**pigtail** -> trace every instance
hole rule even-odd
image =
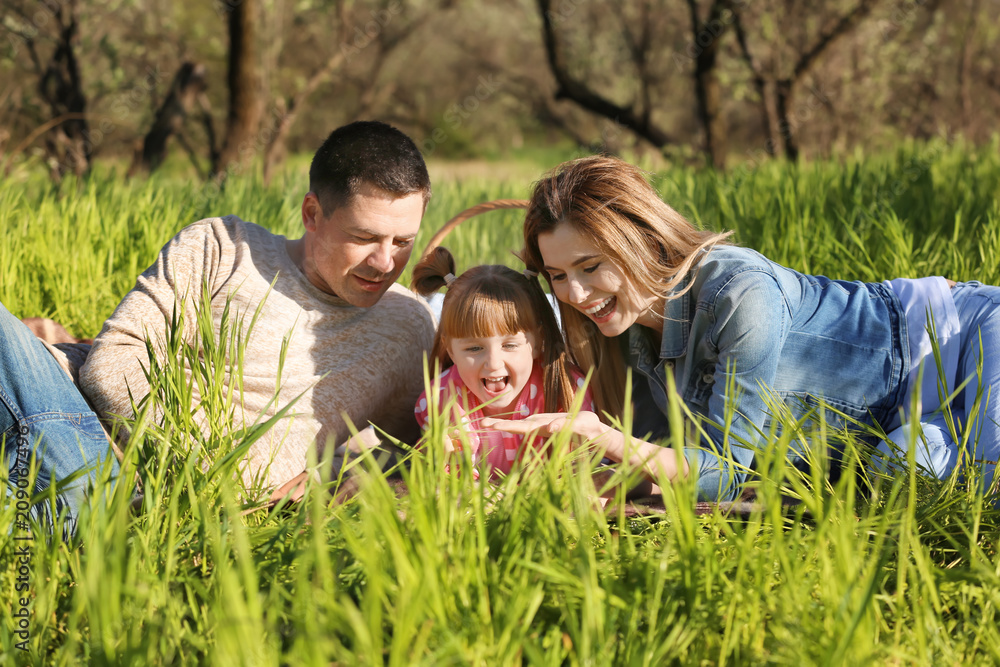
[[[455,262],[453,256],[447,248],[439,246],[421,260],[414,268],[411,280],[411,289],[422,296],[426,297],[438,291],[449,283],[445,278],[450,275],[454,278],[455,270]]]
[[[574,384],[570,371],[571,364],[564,349],[557,355],[547,358],[543,372],[543,385],[545,393],[544,412],[564,412],[570,410],[577,388]]]
[[[455,262],[453,257],[449,250],[439,246],[425,256],[414,268],[411,280],[411,289],[422,296],[426,297],[436,292],[449,283],[447,276],[454,280]],[[447,351],[448,340],[442,335],[442,330],[440,325],[435,334],[433,345],[429,359],[432,364],[436,363],[439,370],[443,371],[452,366],[452,361]],[[443,309],[450,306],[446,295],[445,303]]]

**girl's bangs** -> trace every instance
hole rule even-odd
[[[482,290],[471,290],[465,294],[454,296],[459,297],[458,302],[445,304],[439,331],[446,338],[479,338],[514,335],[520,332],[536,332],[537,323],[529,297],[516,291],[504,294],[486,293]],[[490,290],[506,292],[508,290]]]

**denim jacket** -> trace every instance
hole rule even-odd
[[[668,436],[666,373],[674,373],[678,394],[692,413],[701,416],[706,436],[699,447],[685,450],[692,473],[696,472],[699,497],[706,500],[733,500],[740,492],[754,461],[753,449],[778,427],[771,424],[771,406],[781,401],[796,418],[819,419],[817,409],[823,404],[864,423],[887,421],[903,401],[910,364],[905,316],[896,295],[884,284],[839,281],[799,273],[776,264],[751,249],[723,245],[710,250],[684,281],[692,288],[665,303],[663,337],[657,351],[654,331],[635,324],[622,337],[627,362],[633,373],[633,433],[638,437],[649,435],[654,440]],[[845,424],[841,415],[825,410],[825,422],[834,427]],[[719,427],[727,423],[727,404],[732,417],[727,433]],[[727,401],[727,377],[736,400]],[[791,450],[790,458],[801,458]]]

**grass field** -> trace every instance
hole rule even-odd
[[[174,418],[167,425],[140,419],[122,474],[140,476],[144,493],[141,508],[131,507],[131,490],[121,485],[82,521],[78,543],[45,541],[35,529],[27,564],[17,556],[24,543],[12,540],[13,504],[0,510],[1,663],[12,664],[122,663],[479,665],[844,664],[983,664],[1000,662],[1000,558],[997,547],[1000,513],[977,492],[978,478],[927,480],[906,460],[894,477],[866,473],[864,450],[848,437],[848,471],[836,484],[796,476],[781,465],[790,435],[776,441],[762,457],[759,497],[765,509],[747,517],[695,516],[691,486],[681,483],[664,497],[665,515],[626,519],[621,497],[600,512],[591,500],[595,485],[565,441],[556,441],[553,457],[494,486],[473,484],[469,476],[446,476],[433,443],[443,438],[444,424],[432,423],[430,445],[406,473],[410,494],[402,499],[375,473],[356,499],[333,507],[324,489],[313,489],[300,507],[251,512],[225,454],[254,434],[204,433],[184,416],[182,393],[168,390],[184,373],[167,362],[156,401]],[[997,144],[980,149],[934,144],[901,146],[895,154],[795,166],[773,163],[724,175],[678,168],[654,175],[663,198],[704,227],[736,230],[736,240],[790,267],[837,278],[873,280],[926,275],[1000,283],[1000,155]],[[221,192],[177,178],[125,183],[109,174],[54,190],[41,174],[18,172],[0,182],[0,299],[16,316],[52,316],[78,335],[93,335],[159,249],[182,226],[201,217],[234,213],[285,234],[298,235],[305,173],[296,169],[266,189],[253,177],[233,181]],[[487,199],[527,196],[531,179],[459,174],[437,180],[417,248],[452,214]],[[448,242],[462,266],[499,261],[516,265],[520,216],[495,212],[462,226]],[[232,398],[207,394],[202,408],[222,421]],[[801,499],[796,509],[781,511],[780,495]],[[21,610],[27,609],[27,640],[18,634]]]

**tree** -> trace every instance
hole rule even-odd
[[[549,67],[557,82],[556,99],[568,99],[591,112],[609,119],[627,128],[659,149],[676,142],[667,132],[652,120],[653,107],[652,80],[647,66],[651,41],[648,34],[637,39],[630,34],[628,40],[632,49],[632,61],[639,73],[639,108],[635,104],[623,105],[617,104],[594,90],[586,81],[571,74],[566,55],[561,45],[561,38],[557,26],[568,13],[561,13],[557,0],[536,0],[542,21],[543,37]],[[645,1],[642,6],[648,15],[649,3]]]
[[[223,180],[229,171],[242,169],[252,157],[255,146],[261,142],[259,132],[263,111],[262,91],[257,40],[258,10],[257,0],[227,0],[229,46],[227,76],[229,99],[225,138],[217,160],[212,170],[217,180]]]
[[[284,158],[288,137],[303,108],[315,92],[337,72],[357,93],[343,98],[343,109],[349,116],[358,118],[369,117],[397,87],[393,83],[381,84],[381,74],[393,54],[397,52],[437,14],[451,8],[456,0],[434,0],[422,6],[412,3],[405,14],[400,0],[383,0],[355,3],[342,0],[334,0],[331,7],[324,3],[319,6],[326,18],[335,17],[336,25],[332,39],[326,34],[321,60],[302,76],[293,77],[302,82],[285,95],[275,93],[274,123],[266,149],[264,163],[264,180],[269,182],[274,169]],[[352,106],[347,99],[356,100]]]
[[[37,92],[41,101],[48,109],[47,118],[41,119],[39,134],[45,134],[45,149],[53,180],[59,182],[68,171],[81,176],[90,169],[93,147],[91,140],[87,113],[88,101],[84,88],[77,52],[79,40],[79,16],[77,0],[67,0],[63,2],[27,3],[11,1],[2,4],[9,14],[4,26],[12,38],[12,45],[23,47],[29,56],[30,66],[37,80]]]
[[[792,46],[787,41],[776,49],[772,46],[769,67],[765,66],[753,53],[745,26],[748,14],[746,1],[733,4],[735,30],[744,61],[751,72],[760,100],[769,154],[777,153],[779,143],[787,159],[796,160],[799,155],[799,145],[795,135],[796,124],[791,114],[794,98],[806,77],[815,69],[822,57],[839,42],[845,39],[874,8],[878,0],[859,0],[855,4],[842,13],[835,14],[826,20],[823,26],[806,46]],[[781,67],[781,57],[775,53],[782,46],[791,51],[791,67]],[[798,4],[799,13],[785,12],[786,21],[802,20],[803,13],[813,8]],[[801,43],[808,39],[801,30],[789,32]]]
[[[207,86],[205,65],[185,61],[177,72],[167,96],[157,112],[151,128],[144,138],[141,149],[136,153],[129,171],[130,176],[140,171],[150,173],[160,166],[166,155],[167,143],[171,136],[175,136],[177,140],[189,155],[196,169],[201,170],[196,152],[187,139],[184,133],[184,122],[197,103],[202,111],[202,117],[209,139],[210,164],[216,164],[218,160],[213,124],[210,113],[210,107],[205,94]]]
[[[344,63],[349,52],[342,48],[332,47],[329,52],[326,61],[319,67],[288,97],[278,95],[275,107],[274,116],[276,123],[267,142],[264,159],[263,174],[265,184],[270,182],[274,168],[282,162],[286,153],[286,144],[290,131],[306,101],[331,74]],[[336,0],[333,14],[337,17],[339,27],[336,44],[343,45],[347,40],[349,22],[347,18],[348,3],[343,0]]]
[[[713,165],[717,169],[724,169],[728,150],[728,126],[721,102],[722,93],[721,86],[715,72],[722,37],[727,31],[730,22],[731,10],[729,0],[713,0],[706,21],[702,22],[699,17],[699,9],[697,0],[687,0],[691,19],[691,31],[694,37],[695,53],[694,83],[698,105],[698,115],[704,130],[706,147]]]

